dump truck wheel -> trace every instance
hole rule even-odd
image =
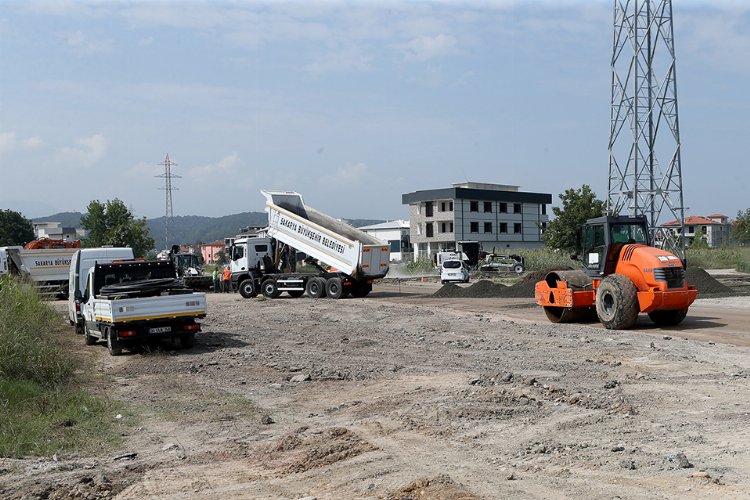
[[[317,278],[311,278],[307,283],[306,288],[306,292],[309,297],[317,299],[318,298],[322,298],[325,294],[325,283],[323,279]]]
[[[261,286],[262,292],[264,296],[271,299],[276,298],[280,295],[280,291],[278,290],[278,286],[275,280],[271,279],[267,279],[267,280],[263,282]]]
[[[353,297],[358,298],[362,298],[368,295],[371,290],[371,286],[365,282],[355,281],[352,285],[351,293]]]
[[[673,310],[659,310],[648,313],[650,319],[658,326],[675,326],[682,322],[686,316],[688,309]]]
[[[252,298],[256,296],[258,292],[255,286],[254,281],[250,278],[249,278],[242,281],[239,286],[239,292],[242,297],[247,298]]]
[[[329,298],[334,299],[338,299],[342,298],[343,294],[343,286],[341,278],[329,278],[326,283],[326,293]]]
[[[107,347],[110,355],[115,356],[122,354],[122,346],[120,342],[116,337],[116,332],[109,328],[106,328],[104,333],[106,337],[107,341]]]
[[[635,325],[639,311],[636,287],[628,277],[620,274],[613,274],[604,278],[597,289],[596,296],[596,312],[601,323],[608,329],[628,329]]]
[[[286,292],[288,293],[288,295],[293,298],[297,298],[301,297],[304,293],[306,291],[302,290],[290,290]]]

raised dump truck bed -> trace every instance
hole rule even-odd
[[[382,278],[387,273],[390,259],[390,249],[388,245],[360,230],[305,205],[300,194],[293,192],[262,192],[267,199],[266,208],[269,218],[268,235],[352,277]]]
[[[232,280],[244,297],[252,297],[260,293],[270,298],[274,298],[284,291],[294,298],[306,294],[314,298],[322,297],[341,298],[351,295],[355,297],[364,297],[371,291],[373,279],[382,278],[388,271],[390,256],[390,247],[385,243],[364,232],[305,205],[300,193],[261,191],[267,200],[266,204],[269,220],[268,227],[255,236],[237,238],[232,246],[231,257]],[[306,255],[306,261],[317,267],[318,272],[295,272],[297,257],[300,252]]]

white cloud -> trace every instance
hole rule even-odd
[[[365,178],[369,175],[367,166],[364,163],[360,162],[355,164],[348,164],[342,167],[339,167],[334,174],[325,175],[320,178],[320,183],[325,186],[342,187],[353,187],[363,182]]]
[[[58,163],[68,166],[85,167],[91,167],[103,157],[106,153],[109,141],[101,134],[97,134],[90,137],[79,139],[76,143],[81,147],[64,147],[56,154],[54,160]]]
[[[155,163],[139,162],[131,166],[127,171],[129,175],[134,176],[154,176],[158,175],[163,172],[163,167]]]
[[[12,151],[16,148],[17,142],[16,134],[13,132],[0,132],[0,154],[4,154],[8,153]]]
[[[423,35],[413,39],[402,46],[405,59],[409,61],[418,61],[420,62],[456,53],[456,38],[450,35],[441,34],[434,36],[427,36]]]
[[[0,154],[7,154],[20,148],[26,150],[36,149],[44,145],[44,143],[40,137],[34,136],[23,139],[19,139],[16,133],[11,131],[12,132],[0,132]]]
[[[358,47],[348,47],[341,50],[332,51],[327,53],[312,63],[307,65],[304,69],[310,74],[317,75],[334,72],[344,72],[352,70],[359,71],[365,71],[371,69],[371,57],[365,55]]]
[[[188,176],[196,178],[202,178],[219,176],[231,174],[237,171],[237,167],[241,162],[237,153],[226,156],[217,162],[205,165],[192,167],[188,172]]]
[[[147,46],[151,45],[154,41],[154,38],[149,36],[150,37],[145,37],[139,40],[138,43],[139,46]]]
[[[33,136],[23,140],[21,142],[22,147],[26,149],[36,149],[45,145],[41,138],[37,136]]]
[[[96,40],[91,38],[79,30],[74,32],[65,34],[63,35],[63,39],[67,45],[78,52],[86,55],[91,54],[101,54],[110,53],[112,50],[112,40]]]

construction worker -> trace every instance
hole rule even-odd
[[[218,279],[218,271],[215,267],[212,273],[213,289],[213,293],[217,293],[219,284]]]
[[[228,266],[224,268],[223,274],[223,278],[224,292],[230,292],[232,291],[231,282],[231,273]]]

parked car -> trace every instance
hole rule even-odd
[[[453,281],[467,283],[469,280],[469,270],[465,263],[459,260],[447,260],[442,263],[441,278],[441,282],[444,283]]]

